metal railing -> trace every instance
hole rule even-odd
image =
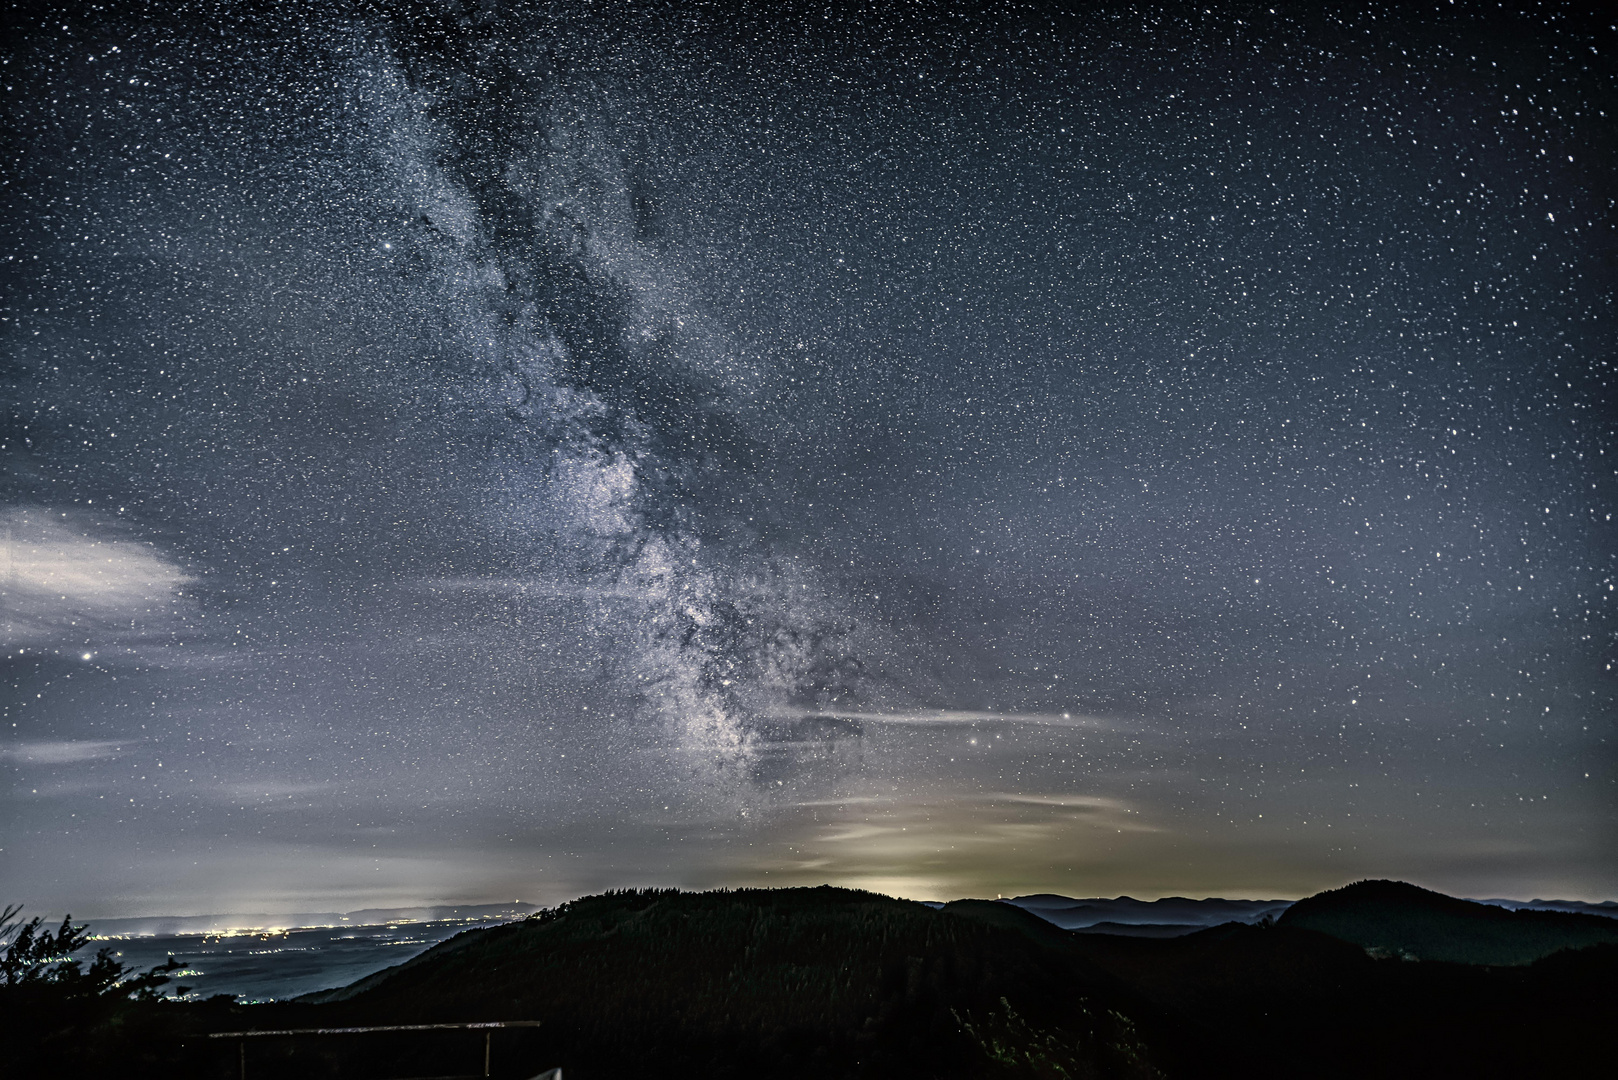
[[[535,1020],[475,1022],[293,1029],[274,1029],[209,1033],[208,1039],[238,1039],[238,1080],[246,1080],[247,1072],[246,1043],[252,1038],[318,1036],[363,1034],[387,1032],[409,1032],[447,1030],[481,1030],[485,1033],[482,1077],[490,1077],[492,1034],[495,1029],[539,1027],[543,1022]],[[475,1080],[476,1074],[468,1074],[464,1077],[418,1077],[409,1080]],[[534,1080],[561,1080],[561,1069],[552,1069]]]

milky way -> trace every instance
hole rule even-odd
[[[1613,525],[1614,27],[1567,8],[1139,8],[1077,17],[1040,7],[770,10],[626,4],[464,5],[451,1],[390,9],[210,4],[123,14],[30,17],[5,46],[4,432],[4,891],[32,906],[92,915],[510,898],[550,902],[604,886],[839,883],[922,897],[1004,893],[1296,895],[1363,876],[1400,876],[1457,893],[1598,898],[1617,892],[1613,736],[1618,552]]]

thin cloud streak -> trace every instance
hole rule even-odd
[[[20,742],[7,746],[0,746],[0,760],[31,765],[65,765],[114,758],[134,740],[45,740]]]
[[[1001,713],[965,710],[942,710],[894,713],[826,710],[806,710],[781,714],[798,719],[844,720],[876,725],[928,726],[936,725],[1003,724],[1082,728],[1098,730],[1115,730],[1118,726],[1115,721],[1099,717],[1066,713]]]

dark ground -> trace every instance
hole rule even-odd
[[[1005,904],[964,900],[939,909],[848,890],[823,888],[702,893],[639,892],[590,897],[520,923],[467,932],[400,966],[339,991],[276,1005],[9,1002],[5,1019],[14,1075],[235,1075],[236,1044],[201,1038],[207,1031],[541,1018],[544,1027],[494,1035],[494,1075],[519,1078],[561,1064],[570,1080],[604,1077],[1174,1077],[1595,1076],[1618,1055],[1618,944],[1557,952],[1530,965],[1490,966],[1373,957],[1365,948],[1308,928],[1230,924],[1171,940],[1070,933]],[[471,1032],[256,1040],[248,1044],[250,1077],[404,1077],[481,1071],[482,1036]]]

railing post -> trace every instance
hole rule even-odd
[[[484,1061],[483,1076],[487,1078],[491,1075],[490,1071],[492,1031],[486,1030],[485,1034]]]
[[[245,1080],[246,1076],[245,1059],[245,1052],[246,1040],[242,1039],[238,1041],[239,1055],[239,1080]]]

